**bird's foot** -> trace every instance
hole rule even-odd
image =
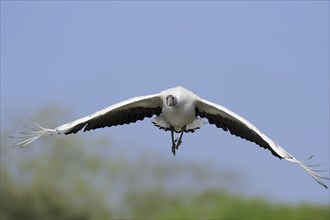
[[[181,138],[176,138],[174,142],[175,142],[175,148],[178,149],[179,147],[182,143],[182,142]]]
[[[173,143],[172,148],[172,152],[175,157],[176,150],[177,148],[175,143]]]

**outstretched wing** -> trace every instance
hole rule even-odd
[[[229,131],[231,134],[242,138],[255,143],[260,146],[266,149],[270,150],[273,155],[281,159],[284,159],[296,163],[300,166],[315,179],[318,183],[327,188],[327,186],[323,183],[322,179],[329,179],[318,174],[312,169],[313,165],[308,165],[300,161],[295,158],[284,149],[272,140],[251,123],[242,117],[226,108],[220,105],[215,104],[206,100],[197,97],[196,104],[196,115],[202,118],[207,118],[210,124],[214,124],[216,127],[221,128],[225,131]]]
[[[151,117],[154,115],[160,115],[162,110],[162,100],[158,93],[153,95],[144,96],[132,98],[122,102],[113,105],[87,116],[68,123],[64,124],[52,129],[42,127],[35,123],[36,129],[33,129],[33,131],[24,132],[20,132],[20,136],[17,138],[23,138],[23,141],[19,142],[15,146],[23,147],[40,138],[41,137],[56,134],[74,134],[83,129],[87,131],[99,128],[109,127],[113,126],[126,124],[133,123],[139,120],[142,120],[147,117]]]

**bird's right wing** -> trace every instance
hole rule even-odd
[[[154,115],[160,115],[162,110],[162,99],[158,94],[151,95],[132,98],[118,103],[96,112],[87,116],[68,123],[64,124],[52,129],[43,127],[35,123],[36,128],[32,128],[32,131],[22,132],[19,133],[19,136],[11,136],[17,138],[22,138],[23,140],[15,145],[13,146],[18,146],[23,147],[40,138],[44,136],[49,136],[57,134],[75,134],[80,130],[84,128],[84,131],[100,128],[109,127],[113,126],[126,124],[133,123],[139,120],[142,120],[147,117],[151,117]]]

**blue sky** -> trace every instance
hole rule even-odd
[[[329,166],[329,1],[289,1],[253,2],[235,1],[151,2],[83,1],[79,2],[47,1],[43,2],[31,1],[1,1],[1,131],[10,130],[16,120],[27,120],[38,110],[54,104],[64,106],[72,112],[73,118],[64,118],[59,124],[78,118],[130,97],[151,94],[180,84],[206,99],[223,105],[246,118],[295,156],[302,159],[315,154],[314,162]],[[207,124],[197,133],[185,135],[182,148],[174,159],[170,154],[170,135],[154,128],[150,121],[146,121],[130,126],[117,127],[93,132],[108,136],[117,144],[124,138],[131,143],[160,148],[168,157],[168,161],[186,159],[202,161],[215,161],[215,166],[223,166],[244,172],[249,180],[249,189],[253,195],[264,195],[278,200],[291,201],[329,202],[329,191],[322,188],[297,166],[278,159],[256,145],[227,134]],[[49,128],[58,124],[46,125],[39,123]]]

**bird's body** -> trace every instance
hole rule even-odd
[[[182,142],[183,132],[193,132],[201,127],[202,119],[205,118],[210,124],[214,124],[217,127],[229,132],[234,135],[255,143],[261,147],[270,150],[273,155],[277,157],[297,164],[313,177],[318,183],[327,188],[322,179],[330,179],[320,175],[314,170],[312,165],[308,165],[297,159],[272,140],[251,123],[237,114],[224,107],[201,98],[189,90],[181,86],[169,89],[156,94],[132,98],[118,103],[96,112],[90,115],[62,125],[52,129],[42,127],[36,124],[37,129],[33,127],[33,131],[25,132],[20,133],[24,136],[18,137],[25,139],[14,146],[23,147],[27,145],[41,137],[58,134],[74,134],[81,130],[87,131],[95,129],[133,123],[137,121],[154,116],[152,123],[161,129],[171,132],[172,144],[172,151],[174,155]],[[174,140],[174,132],[180,133],[180,137]]]
[[[176,132],[181,132],[184,127],[196,127],[190,124],[195,121],[196,117],[195,106],[195,102],[190,101],[195,99],[195,94],[188,90],[180,86],[173,89],[166,90],[161,93],[164,101],[162,109],[162,114],[158,118],[163,120],[163,123],[157,124],[160,126],[164,124],[168,126],[163,126],[163,128],[170,128],[171,125]],[[174,106],[170,106],[166,104],[166,97],[171,96],[177,98],[177,104]]]

